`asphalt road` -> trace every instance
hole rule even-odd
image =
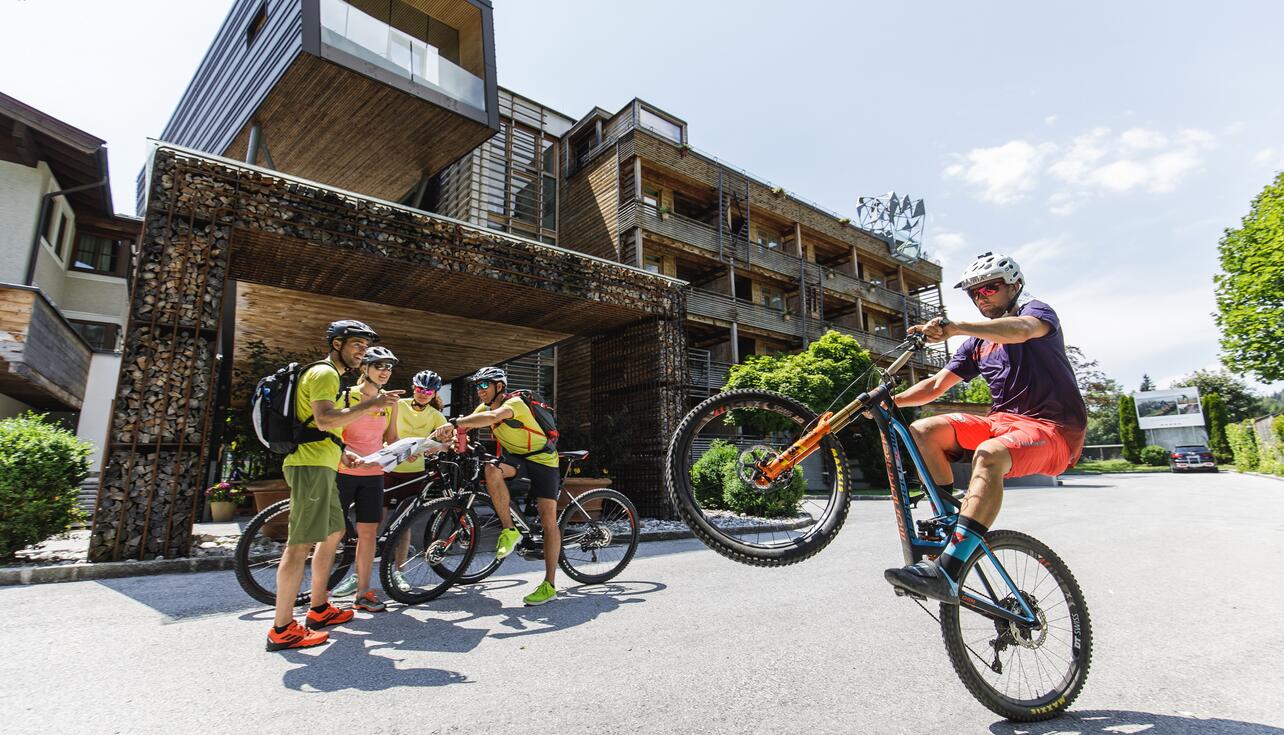
[[[949,667],[937,624],[910,601],[894,597],[881,575],[900,555],[888,502],[858,502],[838,539],[820,555],[800,565],[770,571],[737,565],[690,541],[645,544],[620,579],[604,587],[568,588],[554,604],[524,609],[520,599],[538,582],[536,565],[513,558],[494,581],[447,595],[427,606],[360,616],[319,649],[270,655],[262,648],[271,613],[249,600],[226,572],[0,588],[0,603],[7,612],[0,669],[1,731],[19,733],[290,733],[340,731],[428,733],[749,733],[1276,733],[1284,735],[1284,572],[1284,482],[1227,473],[1197,476],[1129,475],[1072,478],[1060,489],[1010,489],[999,526],[1024,530],[1045,541],[1067,561],[1085,590],[1096,637],[1087,685],[1069,715],[1049,723],[1013,726],[973,701]]]

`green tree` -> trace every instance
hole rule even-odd
[[[991,404],[993,399],[988,383],[981,376],[977,376],[964,385],[961,396],[962,402],[982,404]]]
[[[1243,380],[1224,370],[1197,370],[1174,382],[1173,387],[1197,387],[1201,395],[1218,394],[1224,403],[1227,422],[1232,423],[1257,416],[1262,414],[1260,397],[1252,392]]]
[[[1140,385],[1138,389],[1139,392],[1155,391],[1155,384],[1148,374],[1144,374]]]
[[[1222,362],[1234,372],[1253,372],[1263,383],[1284,379],[1284,351],[1279,348],[1284,342],[1284,171],[1255,198],[1239,229],[1226,229],[1219,243],[1221,273],[1214,277],[1217,304],[1216,321],[1221,331]]]
[[[796,354],[750,356],[742,364],[731,366],[726,389],[753,388],[776,391],[794,398],[818,413],[828,409],[839,393],[862,377],[862,381],[841,398],[848,401],[859,391],[868,387],[875,378],[868,372],[873,363],[868,353],[854,337],[830,331],[814,342],[806,350]],[[886,480],[880,439],[872,424],[866,423],[843,431],[838,437],[849,458],[855,462],[868,482],[877,486],[886,486]]]
[[[1247,472],[1256,471],[1259,467],[1259,455],[1257,439],[1250,420],[1227,425],[1227,438],[1231,448],[1236,469]]]
[[[1118,417],[1120,438],[1123,445],[1123,455],[1126,460],[1135,464],[1140,463],[1141,459],[1140,453],[1144,444],[1144,435],[1141,429],[1137,418],[1135,401],[1131,396],[1123,395],[1118,398]]]
[[[1231,462],[1232,455],[1226,435],[1226,415],[1224,402],[1218,393],[1210,393],[1201,396],[1201,407],[1209,437],[1209,445],[1219,463]]]
[[[1087,409],[1088,423],[1085,438],[1086,444],[1120,444],[1118,402],[1122,389],[1118,382],[1106,375],[1098,366],[1098,361],[1088,359],[1078,347],[1067,345],[1066,351],[1075,374],[1077,383]]]

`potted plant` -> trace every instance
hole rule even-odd
[[[228,481],[223,481],[205,490],[205,494],[210,510],[212,520],[219,523],[230,522],[233,517],[239,497],[244,491],[242,486]]]
[[[782,196],[784,192],[783,188],[779,186],[775,186],[771,188],[771,193],[776,196]]]
[[[843,225],[846,225],[850,223],[850,218],[846,217],[842,217],[838,219],[839,223]]]
[[[679,146],[679,154],[684,157],[691,151],[691,147],[688,143],[684,143]]]
[[[666,206],[662,204],[657,208],[657,212],[661,220],[668,220],[671,210]]]

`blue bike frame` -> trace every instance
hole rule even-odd
[[[876,400],[871,413],[880,431],[899,534],[906,564],[913,564],[928,556],[939,556],[949,543],[948,529],[952,528],[957,519],[958,507],[945,502],[926,467],[921,454],[905,425],[886,406],[891,386],[885,383],[882,388],[872,392],[884,400]],[[977,568],[976,573],[989,599],[981,599],[964,589],[959,590],[960,605],[992,618],[1002,619],[1037,629],[1041,626],[1027,601],[983,539],[978,551],[988,557],[999,574],[1003,585],[1020,604],[1021,612],[1010,611],[995,603],[1001,599],[985,574]],[[945,532],[940,540],[924,538],[916,531],[906,472],[902,458],[902,445],[906,449],[925,488],[934,513],[934,519]]]

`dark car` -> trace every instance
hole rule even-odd
[[[1218,472],[1212,451],[1203,445],[1181,445],[1175,447],[1169,455],[1169,464],[1172,472],[1187,471],[1196,471],[1200,470]]]

